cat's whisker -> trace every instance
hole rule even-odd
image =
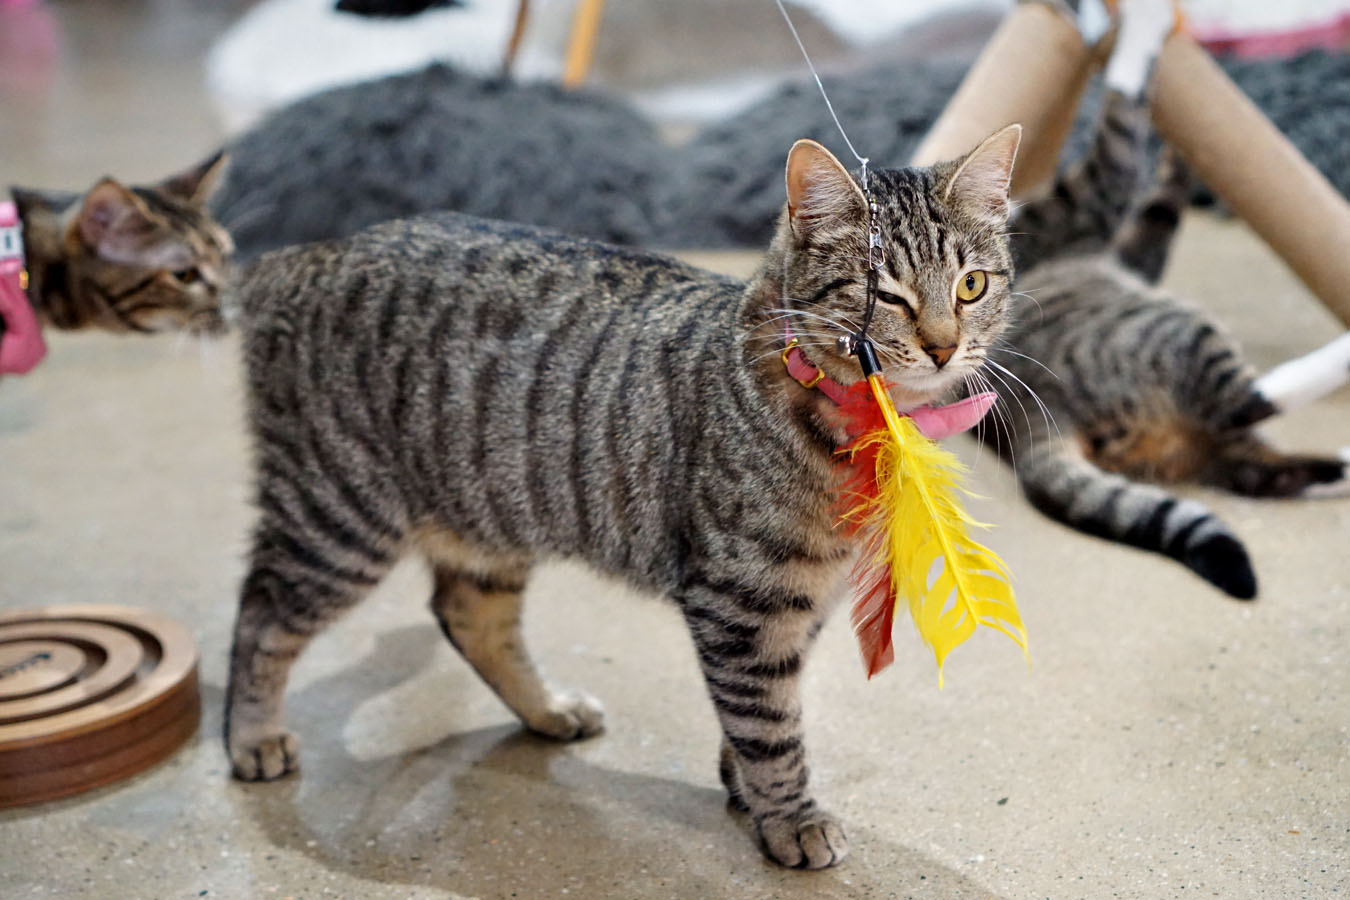
[[[778,314],[766,320],[770,322],[797,316],[825,322],[836,327],[845,328],[842,324],[835,319],[805,310],[786,308],[771,308],[765,311]]]
[[[1009,386],[1009,391],[1013,393],[1023,411],[1024,420],[1027,426],[1026,439],[1033,452],[1036,450],[1037,430],[1031,427],[1030,417],[1024,405],[1021,404],[1019,393]],[[1046,426],[1045,437],[1046,441],[1053,441],[1061,438],[1057,424],[1047,410],[1042,408],[1042,416]],[[1004,384],[1008,384],[1005,378],[992,370],[988,373]]]
[[[801,306],[775,306],[764,311],[766,312],[777,313],[799,314],[799,316],[814,316],[826,318],[831,321],[841,321],[848,320],[848,316],[838,310],[824,304],[814,304],[808,300],[796,301],[789,297],[784,297],[783,300],[797,304],[801,304]],[[809,309],[802,309],[803,306],[813,306],[826,314],[814,313]]]
[[[1044,310],[1040,302],[1033,296],[1032,292],[1026,291],[1017,291],[1010,294],[1014,297],[1024,297],[1034,305],[1041,317],[1041,321],[1043,324],[1044,316]]]
[[[1038,366],[1057,380],[1061,380],[1059,375],[1043,363],[1031,356],[1015,350],[1007,346],[993,346],[989,348],[992,352],[1003,352],[1011,354],[1027,360]]]
[[[1028,411],[1023,403],[1018,393],[1008,381],[1001,375],[997,371],[989,370],[986,374],[996,379],[1007,388],[1007,392],[1012,395],[1022,412],[1028,433],[1032,433],[1031,422]]]
[[[794,335],[802,349],[820,348],[832,349],[836,342],[836,338],[809,335]],[[774,344],[770,349],[748,360],[748,364],[753,365],[765,359],[782,354],[784,349],[780,341],[769,338],[760,338],[760,340],[767,340]]]
[[[245,206],[242,211],[235,214],[227,221],[221,221],[223,227],[232,234],[256,220],[274,212],[278,205],[273,201],[265,198],[262,202],[251,206]]]
[[[999,433],[1003,435],[1000,444],[1007,456],[1007,460],[1016,478],[1017,472],[1017,465],[1016,444],[1013,438],[1012,424],[1010,420],[1010,411],[1005,398],[989,380],[981,370],[975,370],[972,374],[985,389],[996,394],[999,399],[991,410],[996,438]]]
[[[984,447],[983,425],[984,417],[975,425],[973,436],[976,442],[976,448],[975,459],[972,465],[972,470],[977,469],[982,458]],[[972,372],[968,371],[961,375],[965,396],[971,396],[978,392],[974,390],[971,377]]]
[[[198,356],[203,375],[211,383],[221,383],[224,370],[222,362],[221,342],[205,334],[197,334]]]
[[[847,323],[854,327],[859,327],[859,323],[852,317],[840,310],[823,303],[813,301],[800,298],[790,297],[783,295],[781,299],[785,301],[807,307],[812,307],[823,310],[831,314],[839,320]]]
[[[1021,387],[1025,389],[1038,406],[1046,422],[1047,428],[1051,428],[1062,438],[1058,425],[1050,411],[1037,392],[1028,385],[1017,375],[996,361],[986,357],[986,363],[1015,380]]]
[[[838,340],[838,334],[808,330],[804,330],[792,334],[794,339],[803,344],[809,340],[818,345],[822,344],[835,345]],[[746,338],[746,342],[755,342],[766,343],[776,346],[780,351],[784,349],[783,336],[779,334],[752,334]]]
[[[1004,457],[1016,476],[1017,470],[1017,457],[1011,418],[1011,409],[1006,399],[1005,392],[999,390],[979,369],[972,371],[971,376],[981,389],[995,394],[997,399],[991,408],[989,416],[989,434],[995,442],[995,455]]]
[[[874,348],[877,352],[887,370],[892,369],[899,370],[906,374],[912,374],[913,362],[893,350],[878,346],[874,344]],[[886,365],[887,360],[890,360],[890,365]]]

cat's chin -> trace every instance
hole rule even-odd
[[[960,372],[935,372],[931,373],[892,377],[889,382],[892,399],[898,410],[905,411],[941,401],[962,381]]]
[[[208,311],[195,314],[190,318],[183,330],[192,336],[214,338],[221,337],[229,331],[229,324],[224,316],[216,311]]]

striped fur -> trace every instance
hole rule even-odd
[[[289,668],[309,638],[362,598],[405,553],[423,554],[436,572],[432,609],[448,638],[530,729],[562,740],[591,735],[602,728],[601,707],[586,695],[548,687],[528,657],[520,633],[521,596],[534,561],[570,556],[674,599],[686,620],[725,737],[720,769],[733,803],[748,809],[767,856],[785,865],[819,868],[842,860],[848,846],[838,820],[819,808],[809,787],[798,684],[812,641],[842,594],[853,550],[834,526],[838,484],[834,454],[843,438],[826,400],[789,379],[779,359],[786,314],[814,360],[843,382],[861,378],[854,360],[838,354],[833,339],[862,314],[865,229],[856,189],[811,190],[837,208],[809,221],[785,213],[762,271],[747,285],[663,257],[456,214],[384,224],[348,240],[267,254],[247,270],[238,288],[257,455],[259,519],[232,652],[226,737],[236,776],[273,779],[296,767],[297,741],[282,725],[282,698]],[[1008,277],[992,276],[988,300],[957,311],[951,287],[969,265],[1007,273],[1011,262],[1002,228],[942,199],[957,169],[951,164],[931,170],[881,171],[873,179],[886,240],[888,298],[871,330],[913,399],[934,399],[974,368],[1007,319]],[[961,344],[944,368],[924,353],[925,336],[941,325]],[[836,163],[820,177],[848,177]]]
[[[225,328],[220,309],[220,292],[229,275],[233,244],[227,232],[207,212],[206,203],[226,162],[220,155],[155,186],[127,187],[107,177],[83,195],[16,188],[12,192],[22,220],[32,303],[42,324],[65,330],[95,328],[117,332],[146,333],[185,329],[196,333],[217,334]]]
[[[1173,557],[1234,597],[1251,598],[1258,588],[1247,553],[1233,532],[1202,506],[1141,482],[1203,482],[1252,496],[1277,497],[1311,495],[1346,483],[1347,469],[1339,459],[1286,456],[1264,445],[1251,427],[1278,410],[1261,391],[1234,341],[1209,316],[1155,288],[1191,187],[1185,165],[1172,151],[1166,151],[1153,189],[1137,201],[1134,196],[1147,135],[1145,100],[1110,92],[1094,144],[1085,158],[1058,178],[1049,194],[1023,207],[1011,226],[1019,269],[1018,325],[1009,337],[1009,352],[996,355],[1013,409],[1026,408],[1026,419],[994,434],[1004,457],[1014,464],[1026,495],[1041,512],[1082,531]],[[1046,407],[1045,417],[1038,413],[1032,391]]]

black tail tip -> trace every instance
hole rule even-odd
[[[1246,550],[1237,539],[1227,534],[1216,534],[1188,547],[1182,560],[1193,571],[1231,596],[1238,599],[1249,600],[1255,597],[1257,592],[1257,580]]]

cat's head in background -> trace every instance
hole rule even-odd
[[[878,280],[878,300],[869,331],[899,405],[912,406],[932,401],[977,372],[990,346],[1010,322],[1012,263],[1006,229],[1009,212],[1009,182],[1022,129],[1014,125],[999,131],[962,159],[923,168],[873,171],[868,182],[877,210],[883,259]],[[798,141],[789,154],[786,171],[788,202],[776,241],[785,262],[784,307],[807,314],[788,317],[811,359],[834,379],[847,383],[862,377],[857,362],[837,349],[836,338],[861,326],[866,305],[869,211],[863,191],[842,164],[824,147],[812,141]]]
[[[61,329],[97,328],[110,331],[147,333],[182,330],[213,335],[224,330],[220,294],[228,278],[233,244],[227,231],[209,215],[205,205],[227,162],[219,153],[203,163],[153,186],[126,186],[106,176],[84,194],[15,188],[11,191],[21,218],[34,307],[42,323]]]

